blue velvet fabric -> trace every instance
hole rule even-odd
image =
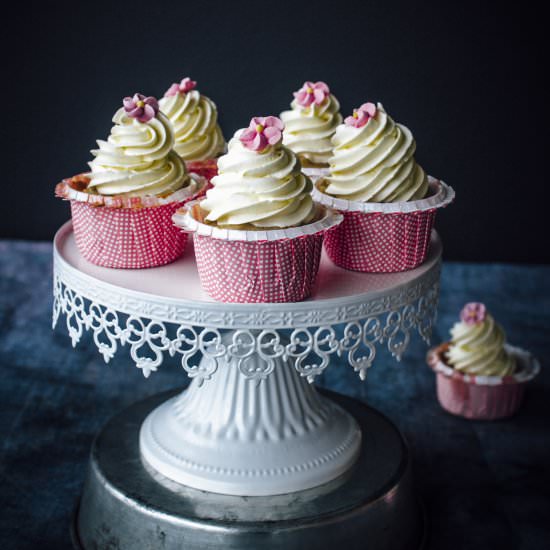
[[[405,434],[413,451],[416,481],[427,510],[431,534],[429,549],[515,549],[536,550],[550,547],[550,407],[550,267],[446,263],[443,268],[439,316],[432,342],[444,341],[464,301],[483,300],[505,328],[511,342],[532,351],[542,362],[542,373],[528,388],[525,404],[515,418],[493,422],[469,421],[443,413],[436,400],[434,375],[425,364],[426,347],[416,335],[400,364],[381,351],[364,384],[345,363],[331,365],[318,381],[322,385],[363,400],[389,416]],[[0,549],[70,549],[68,525],[73,507],[81,489],[92,438],[110,416],[140,398],[187,383],[185,375],[176,364],[165,364],[147,380],[133,365],[124,348],[107,367],[88,337],[73,351],[62,320],[55,332],[51,332],[51,244],[0,241],[0,423],[2,437],[0,451]]]

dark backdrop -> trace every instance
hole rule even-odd
[[[52,197],[56,181],[85,169],[96,139],[108,136],[111,118],[124,96],[137,91],[160,96],[171,83],[188,75],[199,82],[199,89],[216,101],[226,138],[256,114],[276,114],[288,107],[292,94],[305,79],[326,81],[341,103],[344,115],[366,100],[382,101],[392,117],[410,127],[417,141],[417,160],[432,174],[452,185],[457,193],[456,203],[439,214],[437,223],[445,243],[447,260],[548,262],[550,257],[544,222],[547,178],[543,170],[546,145],[546,94],[537,81],[543,70],[539,16],[519,6],[509,9],[487,2],[314,2],[156,2],[136,0],[103,6],[97,3],[18,3],[11,19],[3,18],[5,77],[3,91],[4,190],[0,216],[0,237],[51,239],[56,228],[68,217],[68,205]]]

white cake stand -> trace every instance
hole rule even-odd
[[[143,417],[139,425],[139,453],[144,469],[165,487],[177,483],[177,487],[220,494],[218,499],[258,497],[314,492],[350,475],[353,465],[367,453],[364,421],[344,399],[320,394],[310,382],[328,366],[332,355],[342,356],[363,380],[375,357],[378,346],[385,345],[398,360],[408,345],[413,329],[428,341],[435,315],[439,286],[441,242],[434,232],[429,257],[418,269],[396,274],[363,274],[337,268],[323,255],[316,289],[312,298],[296,304],[225,304],[212,301],[200,288],[191,243],[181,259],[167,266],[146,270],[112,270],[91,265],[79,255],[69,221],[59,230],[54,243],[54,327],[62,314],[74,347],[88,330],[106,363],[113,358],[119,347],[127,347],[137,367],[147,377],[161,366],[165,358],[174,358],[193,380],[187,390],[134,414]],[[101,460],[97,449],[101,436],[96,443],[95,473],[87,487],[93,498],[83,498],[95,511],[80,519],[80,538],[84,530],[92,543],[97,545],[98,534],[92,532],[90,515],[99,515],[97,503],[102,500],[98,486],[113,494],[104,473],[98,471]]]

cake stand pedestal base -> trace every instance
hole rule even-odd
[[[197,550],[222,549],[320,549],[415,550],[424,546],[425,528],[423,515],[413,490],[409,451],[397,428],[377,411],[353,399],[327,391],[320,392],[354,417],[362,431],[361,452],[356,464],[344,475],[326,484],[299,492],[270,496],[245,497],[217,494],[190,488],[163,477],[141,460],[139,438],[141,425],[150,412],[178,391],[156,395],[135,404],[113,418],[100,433],[93,444],[88,475],[73,526],[73,539],[76,549],[111,548],[123,549],[152,548]]]

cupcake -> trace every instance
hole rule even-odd
[[[253,117],[248,128],[237,131],[229,143],[228,152],[218,160],[219,173],[213,180],[214,187],[208,190],[206,198],[177,212],[173,220],[185,230],[193,232],[197,265],[202,286],[214,299],[225,302],[293,302],[302,300],[311,294],[318,269],[324,231],[341,220],[341,216],[314,203],[311,196],[312,182],[302,171],[300,162],[294,153],[282,144],[283,122],[276,117]]]
[[[210,180],[217,172],[216,158],[225,151],[226,144],[221,129],[217,122],[217,108],[213,101],[196,90],[196,82],[186,77],[179,84],[173,83],[159,102],[160,109],[169,119],[174,127],[175,139],[174,149],[185,162],[189,171],[194,172]]]
[[[430,351],[427,360],[437,375],[437,396],[442,407],[450,413],[472,419],[496,419],[511,416],[519,409],[523,399],[526,382],[535,377],[539,370],[538,361],[525,351],[507,344],[504,330],[487,311],[482,303],[467,303],[461,312],[460,319],[451,330],[451,340]]]
[[[428,176],[414,158],[416,143],[409,129],[393,121],[381,104],[365,103],[339,125],[332,139],[333,155],[330,159],[329,175],[317,181],[313,197],[321,203],[341,210],[344,215],[344,222],[326,235],[325,245],[327,253],[335,264],[350,270],[369,272],[397,272],[415,268],[423,262],[427,254],[436,209],[447,205],[454,197],[454,191],[442,182]]]
[[[330,92],[328,85],[322,81],[314,83],[306,81],[300,90],[294,93],[294,99],[291,104],[291,110],[282,112],[280,116],[285,126],[283,134],[283,144],[295,152],[301,161],[305,173],[315,179],[328,173],[329,160],[332,156],[332,145],[331,140],[338,126],[342,121],[342,117],[339,111],[340,107],[338,100]]]
[[[170,121],[161,113],[156,98],[136,94],[123,100],[123,106],[113,116],[114,125],[107,141],[97,140],[98,149],[92,151],[94,158],[89,164],[91,172],[64,180],[55,188],[57,196],[70,200],[75,239],[81,253],[87,260],[97,265],[114,268],[146,268],[170,263],[182,254],[187,238],[172,223],[172,216],[176,209],[198,194],[203,186],[201,178],[188,176],[183,160],[173,151],[174,135]]]

